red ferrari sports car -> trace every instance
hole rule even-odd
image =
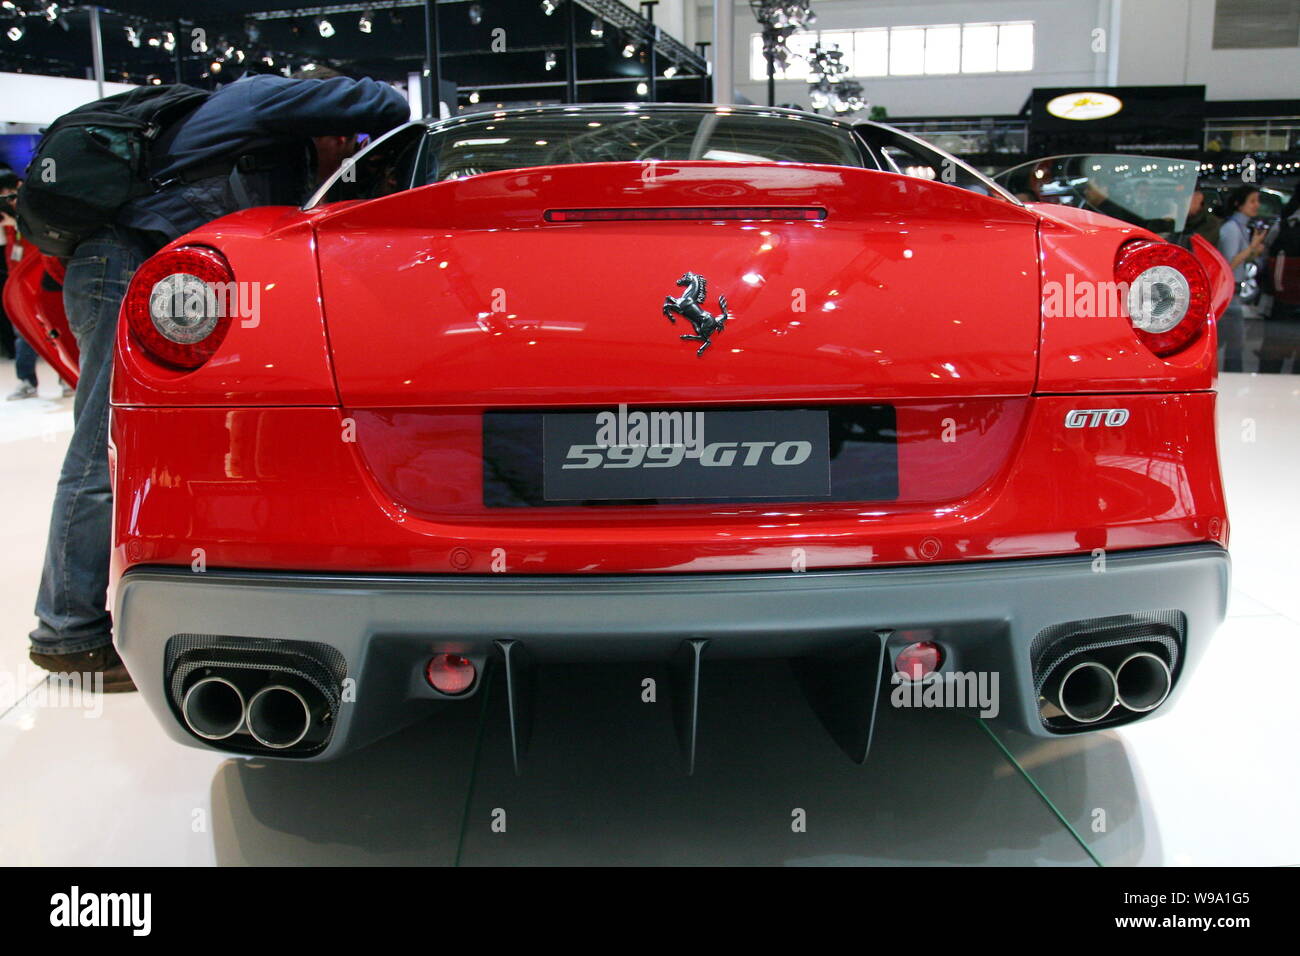
[[[638,658],[664,665],[689,768],[712,659],[787,657],[823,724],[854,760],[866,758],[877,706],[972,706],[990,674],[996,699],[977,702],[985,720],[1041,737],[1117,726],[1169,706],[1225,614],[1228,529],[1214,434],[1215,322],[1232,293],[1226,263],[1201,240],[1179,241],[1196,164],[1128,157],[1075,157],[1032,165],[1012,191],[919,140],[885,126],[764,108],[608,104],[490,112],[404,127],[375,142],[301,208],[255,208],[214,222],[167,246],[138,270],[123,304],[113,385],[114,607],[117,647],[158,719],[175,740],[244,755],[330,759],[481,690],[491,667],[502,668],[517,762],[526,747],[535,663]]]

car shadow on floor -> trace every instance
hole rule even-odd
[[[491,681],[485,710],[479,697],[340,760],[323,764],[238,760],[222,763],[212,786],[213,833],[218,864],[814,864],[927,864],[1092,865],[1093,861],[1040,795],[971,716],[944,711],[896,710],[882,697],[872,752],[865,767],[850,763],[821,728],[784,661],[711,663],[704,673],[696,774],[683,774],[666,693],[644,702],[645,677],[667,688],[667,674],[652,664],[553,665],[540,669],[533,736],[521,776],[514,775],[502,674]],[[1030,772],[1052,777],[1051,793],[1077,828],[1095,805],[1106,807],[1107,864],[1159,860],[1159,845],[1124,746],[1113,734],[1042,743]]]

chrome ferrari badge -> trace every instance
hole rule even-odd
[[[675,325],[675,314],[684,317],[694,329],[694,334],[684,334],[679,337],[686,341],[697,341],[702,343],[695,354],[700,357],[711,343],[711,336],[722,331],[729,317],[726,296],[719,296],[720,314],[716,317],[702,308],[707,298],[707,280],[699,274],[687,271],[675,285],[687,289],[681,297],[666,296],[662,312]]]

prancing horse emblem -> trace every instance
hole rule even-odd
[[[683,340],[703,342],[695,354],[700,357],[711,343],[711,335],[722,332],[729,317],[726,296],[720,296],[718,301],[721,311],[716,318],[702,307],[707,297],[707,280],[699,274],[687,272],[675,284],[680,287],[685,287],[685,293],[679,297],[666,296],[662,313],[675,325],[674,313],[687,319],[694,330],[694,334],[684,334],[679,337]]]

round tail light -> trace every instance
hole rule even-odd
[[[903,648],[895,658],[895,670],[908,679],[914,681],[920,680],[937,670],[943,659],[942,649],[935,642],[925,641],[911,644]]]
[[[207,247],[189,246],[163,252],[146,261],[135,273],[128,289],[123,308],[132,339],[154,360],[164,365],[183,370],[197,369],[210,359],[222,342],[229,328],[236,296],[233,273],[224,257]]]
[[[1162,241],[1134,240],[1121,246],[1116,261],[1116,278],[1124,292],[1123,300],[1127,316],[1139,339],[1156,355],[1165,357],[1181,350],[1199,337],[1209,321],[1212,303],[1208,278],[1193,254],[1179,246]]]
[[[426,665],[426,678],[432,687],[442,693],[451,696],[462,694],[472,686],[476,678],[476,668],[470,660],[455,654],[443,653],[434,656]]]

